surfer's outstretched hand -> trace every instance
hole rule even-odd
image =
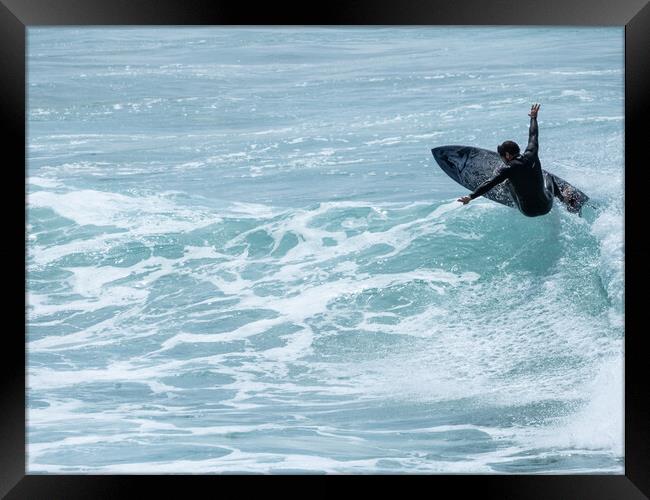
[[[529,115],[532,118],[536,118],[540,107],[540,104],[536,103],[532,105]]]
[[[471,201],[471,197],[469,196],[465,196],[460,198],[456,201],[462,202],[465,205]]]

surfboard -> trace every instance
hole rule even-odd
[[[453,145],[432,148],[432,153],[440,168],[450,177],[458,183],[471,191],[475,190],[478,186],[495,175],[500,169],[506,167],[497,152],[469,146]],[[568,185],[572,190],[572,196],[575,201],[574,206],[565,205],[568,211],[574,213],[580,213],[583,206],[589,199],[587,195],[563,179],[543,169],[544,176],[551,176],[563,192]],[[506,180],[483,195],[484,197],[510,207],[517,208],[513,199],[508,186],[509,180]]]

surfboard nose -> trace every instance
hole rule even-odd
[[[431,150],[435,160],[441,167],[446,168],[453,168],[454,164],[450,157],[450,148],[447,146],[442,146],[440,147],[436,147]]]
[[[471,147],[456,145],[445,145],[431,149],[432,153],[440,168],[453,179],[462,184],[459,176],[466,166],[471,151]]]
[[[444,162],[446,164],[447,160],[445,152],[446,147],[436,147],[431,150],[434,157],[436,161],[440,164]]]

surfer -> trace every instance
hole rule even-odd
[[[532,217],[546,214],[551,210],[554,196],[567,205],[570,209],[575,207],[576,200],[570,191],[562,192],[551,175],[544,175],[538,155],[538,131],[537,116],[540,106],[536,103],[532,105],[530,113],[529,141],[525,152],[521,155],[519,145],[513,141],[506,141],[499,145],[497,150],[506,166],[499,170],[496,175],[476,188],[474,192],[457,200],[465,204],[484,194],[503,181],[510,180],[507,184],[513,199],[522,213],[527,216]]]

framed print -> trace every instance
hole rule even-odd
[[[249,8],[214,2],[56,2],[2,0],[2,83],[7,151],[10,203],[24,211],[7,225],[8,251],[24,292],[6,294],[11,318],[22,312],[24,330],[8,329],[4,385],[2,494],[8,498],[128,496],[135,485],[168,488],[249,475],[402,477],[498,498],[644,498],[648,493],[648,410],[643,378],[641,292],[630,292],[642,277],[640,231],[644,157],[641,122],[646,111],[650,7],[639,1],[598,8],[581,1],[521,4],[442,2],[430,5],[365,2],[329,4],[317,15],[307,9]]]

